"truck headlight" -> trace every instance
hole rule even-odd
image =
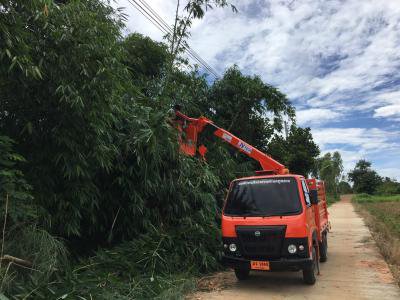
[[[231,252],[235,252],[237,249],[237,247],[235,243],[233,243],[229,245],[229,249]]]
[[[290,244],[288,247],[288,252],[291,254],[295,254],[297,252],[297,248],[294,244]]]

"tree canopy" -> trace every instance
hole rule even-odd
[[[380,176],[371,167],[371,162],[361,159],[356,163],[355,167],[348,175],[351,182],[353,182],[353,188],[355,192],[360,193],[365,193],[372,194],[376,191],[378,187],[381,182]]]
[[[290,172],[306,176],[310,174],[315,168],[316,160],[320,152],[318,145],[313,140],[310,128],[303,128],[292,125],[287,138],[281,135],[275,135],[272,139],[268,146],[268,153],[275,159],[285,164],[289,168]]]
[[[338,196],[340,192],[340,184],[342,176],[343,170],[343,164],[341,156],[339,152],[336,151],[332,154],[328,152],[324,156],[320,157],[317,161],[316,171],[314,173],[315,175],[325,181],[325,184],[327,192],[335,196]],[[342,182],[341,186],[343,187],[346,185]]]

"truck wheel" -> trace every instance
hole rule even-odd
[[[304,269],[303,270],[303,281],[307,284],[311,285],[315,284],[316,280],[316,274],[317,258],[316,253],[317,253],[315,245],[312,250],[312,253],[313,261],[311,265]]]
[[[322,241],[320,244],[320,262],[326,262],[328,258],[328,251],[327,234],[323,234]]]
[[[235,270],[234,268],[235,274],[238,280],[240,281],[248,279],[250,271],[250,269],[235,268]]]

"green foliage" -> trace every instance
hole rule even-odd
[[[317,160],[316,167],[314,171],[314,175],[325,181],[326,189],[327,193],[337,196],[340,192],[340,180],[342,175],[343,169],[342,159],[340,153],[336,151],[332,154],[328,152],[322,157]]]
[[[318,145],[313,140],[310,128],[302,128],[292,125],[287,138],[285,138],[279,135],[274,136],[268,146],[268,153],[275,159],[285,164],[292,173],[307,176],[315,168],[316,158],[320,152]]]
[[[19,222],[23,222],[36,217],[35,209],[32,204],[31,186],[26,181],[20,168],[23,163],[25,163],[25,159],[14,150],[15,144],[13,140],[6,136],[0,136],[0,199],[2,204],[0,208],[0,215],[4,217],[6,199],[8,199],[8,213],[7,217],[10,218],[11,224],[15,224]]]
[[[17,149],[29,162],[23,170],[28,181],[35,187],[34,194],[37,203],[46,208],[49,218],[47,224],[52,231],[65,235],[81,235],[83,225],[92,227],[101,226],[98,221],[96,212],[100,201],[100,191],[96,179],[97,174],[110,171],[118,151],[114,144],[116,118],[122,107],[118,103],[126,89],[127,75],[126,68],[121,62],[122,49],[119,45],[121,23],[117,20],[113,10],[108,6],[96,1],[74,1],[60,7],[54,6],[50,9],[47,16],[42,14],[35,18],[39,12],[35,10],[24,10],[14,17],[29,20],[28,26],[33,32],[24,40],[29,46],[24,54],[39,67],[42,79],[28,76],[18,68],[4,68],[0,75],[3,86],[1,93],[2,108],[0,122],[1,129],[18,142]]]
[[[30,78],[41,79],[42,75],[39,68],[42,61],[35,61],[30,54],[31,47],[30,42],[32,38],[35,38],[36,28],[32,23],[41,23],[45,19],[47,6],[46,5],[49,1],[43,0],[21,1],[13,1],[1,0],[0,5],[1,9],[0,13],[1,17],[0,22],[0,73],[3,74],[17,72],[25,79]],[[7,85],[7,81],[2,80],[0,84],[0,95],[4,98],[1,92]],[[23,82],[17,82],[20,84]]]
[[[339,195],[328,194],[326,195],[327,199],[328,206],[333,204],[334,203],[339,201],[340,199]]]
[[[391,195],[400,194],[400,183],[387,177],[386,177],[384,178],[383,178],[377,189],[376,194],[381,195]]]
[[[385,202],[387,202],[400,201],[400,194],[394,195],[373,195],[365,193],[361,193],[356,195],[351,199],[354,201],[360,203]]]
[[[214,83],[209,92],[210,96],[202,106],[204,112],[219,126],[231,132],[247,142],[262,150],[266,150],[268,141],[276,130],[282,130],[283,116],[287,115],[292,118],[294,115],[294,110],[284,94],[275,88],[265,83],[257,76],[252,77],[243,75],[238,68],[235,66],[226,71],[223,78]]]
[[[122,45],[126,52],[126,55],[123,59],[124,64],[128,67],[133,82],[138,86],[143,86],[145,87],[152,83],[157,79],[160,80],[162,75],[165,70],[169,55],[166,44],[158,43],[152,40],[148,37],[145,37],[137,33],[128,35],[122,42]]]
[[[353,190],[349,183],[347,181],[343,181],[343,180],[339,182],[338,189],[340,194],[348,194],[353,193]]]
[[[193,276],[205,269],[210,270],[216,270],[219,266],[215,257],[207,248],[214,247],[212,241],[216,236],[216,232],[212,230],[203,233],[192,230],[180,230],[176,228],[171,231],[162,231],[157,228],[152,228],[147,234],[142,234],[132,241],[125,242],[111,249],[99,250],[95,256],[82,260],[72,269],[67,268],[59,279],[54,281],[50,284],[33,284],[32,282],[24,283],[28,286],[19,295],[24,296],[29,292],[34,299],[46,299],[64,297],[63,299],[76,299],[80,297],[84,299],[147,299],[182,299],[184,293],[194,288]]]
[[[353,188],[356,193],[364,193],[373,194],[377,189],[381,182],[381,178],[379,176],[375,171],[371,169],[371,163],[365,160],[359,160],[356,164],[355,168],[348,174],[349,178],[353,183]]]
[[[35,225],[27,226],[12,226],[8,232],[5,241],[4,254],[10,254],[33,264],[28,268],[14,263],[9,263],[1,269],[2,290],[0,292],[5,292],[17,299],[21,299],[29,294],[34,289],[40,290],[40,288],[47,286],[54,273],[58,272],[62,274],[68,269],[67,251],[63,241],[54,237],[44,230],[39,228]]]

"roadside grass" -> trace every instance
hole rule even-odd
[[[387,261],[396,280],[400,287],[400,195],[392,195],[388,196],[382,195],[374,195],[360,194],[354,196],[352,200],[356,205],[356,209],[363,217],[367,225],[370,229],[380,251]]]
[[[13,282],[14,278],[10,278],[10,284],[15,284],[13,295],[6,299],[63,299],[67,300],[78,299],[86,300],[95,299],[105,300],[112,299],[128,300],[131,299],[162,299],[175,300],[184,299],[187,294],[195,290],[197,281],[201,274],[183,270],[169,274],[164,271],[157,271],[153,274],[144,272],[142,274],[138,273],[135,266],[136,261],[124,253],[111,251],[114,252],[102,258],[104,253],[85,260],[64,270],[52,278],[50,282],[46,280],[41,281],[31,280],[28,277],[25,281]],[[10,275],[16,277],[16,271]],[[124,254],[116,259],[112,256],[118,256]],[[2,291],[0,291],[0,299],[2,299]],[[8,278],[3,277],[2,283]]]
[[[364,194],[358,194],[353,196],[352,200],[358,203],[372,203],[391,202],[399,202],[400,200],[400,194],[394,195],[371,195],[363,193]]]
[[[334,203],[339,201],[340,200],[340,196],[339,195],[327,194],[326,197],[328,206],[332,205]]]
[[[213,246],[210,242],[197,244],[192,247],[189,238],[184,239],[180,237],[181,231],[164,231],[155,229],[130,241],[125,241],[113,247],[98,249],[92,256],[78,259],[71,256],[67,256],[59,240],[33,226],[25,235],[18,231],[17,237],[4,243],[4,253],[12,253],[31,262],[29,267],[12,262],[0,264],[0,299],[80,299],[84,300],[97,299],[101,300],[116,299],[122,300],[137,299],[166,299],[173,300],[184,299],[186,295],[196,289],[197,282],[201,276],[221,269],[218,259],[211,250]],[[198,233],[193,238],[207,240]]]

